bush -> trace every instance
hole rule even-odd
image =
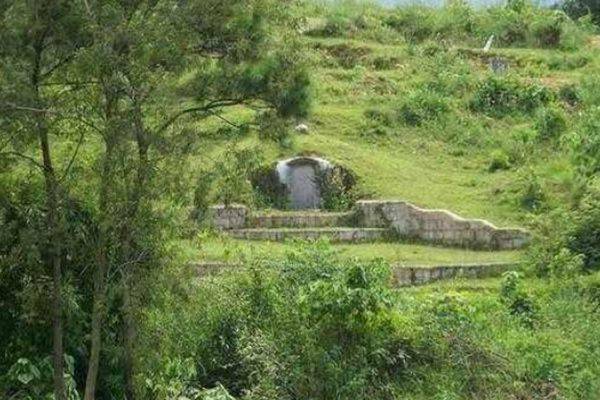
[[[327,210],[334,211],[345,211],[351,208],[359,197],[356,191],[356,175],[346,168],[340,166],[336,166],[329,170],[324,172],[317,177],[317,181],[319,185],[322,202],[322,207]]]
[[[522,83],[510,77],[498,77],[492,75],[478,84],[474,96],[469,104],[473,110],[499,117],[514,113],[528,113],[549,102],[552,98],[551,93],[545,86],[531,83]]]
[[[537,211],[542,208],[546,200],[546,196],[538,177],[531,173],[529,173],[522,178],[521,177],[520,187],[521,185],[520,194],[520,206],[529,211]]]
[[[559,99],[564,102],[568,105],[572,107],[578,106],[582,101],[583,97],[581,91],[579,87],[575,85],[565,85],[560,88],[558,94]]]
[[[254,196],[259,206],[270,208],[284,209],[288,208],[288,195],[286,186],[281,181],[274,165],[270,165],[264,165],[250,171],[250,179],[254,192]]]
[[[545,48],[556,48],[561,44],[562,26],[563,22],[562,18],[563,14],[558,14],[558,13],[551,16],[542,15],[535,20],[532,25],[532,33],[534,40],[538,47]]]
[[[569,233],[567,245],[571,252],[582,255],[584,267],[588,270],[596,270],[600,269],[600,178],[595,178],[589,184],[585,194],[582,199],[575,214],[573,228]]]
[[[342,43],[343,44],[327,45],[318,44],[314,46],[318,50],[323,50],[326,54],[334,59],[336,65],[346,69],[351,69],[359,65],[371,51],[368,47],[353,46],[348,44]]]
[[[346,35],[356,30],[356,28],[351,19],[345,16],[339,15],[333,15],[328,17],[326,23],[321,29],[310,32],[312,34],[317,36],[332,37],[337,37]]]
[[[596,0],[566,0],[563,4],[563,8],[570,17],[574,19],[578,19],[584,16],[589,14],[592,18],[595,24],[600,25],[600,3]]]
[[[255,148],[239,148],[235,145],[229,145],[225,150],[221,158],[216,161],[214,168],[214,179],[213,186],[216,191],[215,196],[217,202],[227,205],[234,203],[241,203],[251,205],[254,203],[253,190],[249,179],[252,172],[256,170],[262,161],[260,154]]]
[[[580,201],[572,209],[558,209],[542,218],[537,229],[537,238],[530,252],[531,263],[534,267],[537,274],[544,276],[556,276],[560,278],[571,276],[583,271],[592,271],[600,269],[600,180],[592,179],[588,184]]]
[[[389,27],[402,34],[406,41],[413,43],[418,43],[432,36],[435,30],[435,16],[431,9],[425,7],[414,6],[399,8],[393,13],[386,18],[385,24]]]
[[[490,164],[488,168],[489,172],[495,172],[499,170],[505,170],[510,169],[510,161],[508,155],[503,151],[499,150],[495,150],[492,154],[492,158]]]
[[[418,126],[428,121],[434,120],[439,118],[450,110],[447,100],[439,94],[429,90],[422,90],[413,92],[409,95],[401,106],[398,111],[398,117],[401,122],[411,126]]]
[[[563,111],[556,107],[545,107],[540,109],[536,118],[535,127],[538,133],[538,137],[542,139],[555,139],[565,132],[567,127],[566,118]]]
[[[374,108],[369,108],[364,113],[365,117],[371,121],[375,122],[376,124],[381,125],[388,127],[393,126],[396,120],[396,116],[394,112],[388,109]]]
[[[171,338],[160,335],[151,336],[158,348],[184,360],[189,358],[196,359],[194,373],[183,373],[181,378],[194,377],[183,381],[183,393],[190,393],[190,387],[209,388],[220,384],[235,398],[258,399],[308,398],[329,399],[384,398],[390,395],[390,386],[403,375],[412,359],[413,349],[403,337],[401,326],[397,324],[397,313],[391,306],[391,292],[386,288],[390,272],[387,265],[379,261],[368,263],[349,262],[343,265],[332,256],[325,243],[317,243],[294,250],[276,269],[270,268],[271,261],[256,259],[248,262],[248,267],[220,277],[212,283],[205,282],[194,290],[201,292],[185,310],[169,317],[166,313],[157,313],[154,319],[148,322],[180,333]],[[153,381],[162,381],[169,371],[162,370],[165,362],[152,363],[152,369],[157,370]]]
[[[503,274],[503,279],[501,287],[501,301],[508,307],[510,314],[520,319],[520,321],[528,327],[533,329],[536,318],[536,306],[532,298],[524,290],[522,286],[522,279],[519,273],[515,271],[508,271]]]
[[[582,115],[580,123],[578,127],[573,148],[574,152],[574,161],[580,173],[586,176],[594,176],[600,173],[600,106],[596,106],[588,110]]]

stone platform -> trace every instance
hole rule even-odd
[[[408,240],[439,245],[475,249],[498,250],[510,250],[524,248],[530,241],[530,234],[521,228],[499,228],[484,220],[476,219],[466,219],[445,210],[424,209],[404,201],[363,200],[358,202],[350,212],[335,213],[312,211],[278,212],[252,212],[243,205],[214,206],[210,208],[211,226],[239,239],[282,241],[290,238],[307,239],[315,239],[321,237],[329,237],[332,241],[345,242],[371,241],[380,239]]]

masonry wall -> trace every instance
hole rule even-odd
[[[450,246],[482,249],[501,250],[518,249],[527,245],[531,238],[527,231],[516,228],[499,228],[484,220],[463,218],[445,210],[433,210],[423,209],[404,201],[386,201],[366,200],[357,202],[353,214],[341,213],[273,214],[253,215],[244,205],[218,205],[210,208],[211,225],[218,229],[229,230],[248,228],[270,229],[280,227],[308,228],[351,225],[361,228],[388,228],[400,237]],[[305,237],[312,237],[320,232],[305,232]]]
[[[212,226],[218,229],[238,229],[243,228],[246,224],[246,220],[248,216],[249,212],[248,208],[246,206],[237,204],[231,204],[229,205],[217,205],[209,207],[209,220]]]
[[[393,229],[399,236],[447,245],[475,248],[480,248],[500,250],[516,249],[524,247],[530,240],[530,234],[522,229],[512,228],[499,228],[484,220],[470,219],[465,219],[445,210],[433,210],[423,209],[404,201],[358,201],[356,207],[357,218],[359,225],[367,227],[382,227],[387,226]]]
[[[506,271],[520,268],[519,264],[515,263],[486,263],[482,264],[458,265],[422,266],[408,266],[394,265],[391,269],[390,283],[392,287],[398,287],[422,285],[437,281],[454,279],[455,278],[475,278],[494,277],[499,276]],[[195,267],[199,277],[204,277],[239,268],[244,268],[243,264],[216,262],[206,262],[192,265]]]

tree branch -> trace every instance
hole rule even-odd
[[[42,81],[56,70],[70,61],[74,58],[74,54],[70,54],[70,55],[59,61],[53,66],[48,69],[47,71],[41,73],[41,79]]]
[[[15,157],[21,158],[33,164],[37,167],[43,170],[45,169],[44,165],[43,165],[36,160],[31,157],[28,156],[17,152],[12,151],[8,151],[6,152],[2,152],[1,151],[0,156]]]
[[[211,115],[216,117],[229,125],[238,129],[241,129],[241,126],[229,120],[221,115],[214,112],[210,112]]]
[[[217,108],[226,107],[242,104],[245,101],[242,99],[223,99],[213,101],[203,106],[193,107],[179,111],[172,116],[163,124],[157,129],[156,128],[155,134],[159,134],[161,133],[174,123],[181,117],[187,114],[196,113],[205,113]]]
[[[80,136],[75,150],[63,174],[59,180],[59,182],[61,182],[65,179],[69,172],[73,164],[78,153],[83,142],[84,136],[84,132],[83,130]]]
[[[41,109],[33,107],[25,106],[20,106],[10,103],[4,103],[6,104],[4,108],[1,110],[24,111],[38,113],[56,113],[58,112],[48,109]]]

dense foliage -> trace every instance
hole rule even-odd
[[[19,399],[368,399],[507,399],[590,399],[600,397],[598,332],[600,301],[600,99],[597,12],[592,1],[570,1],[560,9],[540,9],[523,0],[479,10],[455,0],[438,9],[414,6],[384,9],[362,1],[321,2],[288,0],[118,1],[21,0],[0,2],[0,322],[0,398]],[[207,208],[215,202],[286,208],[286,192],[273,172],[273,160],[305,153],[335,156],[338,167],[320,178],[325,209],[347,211],[360,196],[396,197],[409,193],[426,206],[453,206],[474,215],[529,226],[536,236],[521,272],[511,271],[502,279],[394,291],[389,284],[390,266],[380,258],[368,262],[342,258],[326,243],[299,245],[280,259],[269,253],[240,258],[240,269],[199,279],[191,263],[198,261],[198,249],[184,246],[191,238],[202,245],[219,235],[204,230]],[[291,135],[293,126],[311,117],[307,135]]]
[[[597,276],[582,279],[547,281],[524,280],[517,272],[507,273],[501,285],[497,281],[479,288],[459,285],[432,291],[422,289],[394,292],[387,289],[389,267],[380,260],[367,263],[339,261],[325,242],[316,246],[296,248],[284,261],[275,266],[265,254],[249,261],[246,270],[224,272],[176,295],[160,296],[162,306],[146,313],[146,345],[161,350],[144,355],[144,363],[152,371],[145,387],[147,398],[202,398],[202,388],[222,385],[233,397],[246,399],[299,398],[339,399],[446,398],[592,398],[599,393],[597,364],[592,361],[600,351],[594,333],[600,323],[597,311]]]

